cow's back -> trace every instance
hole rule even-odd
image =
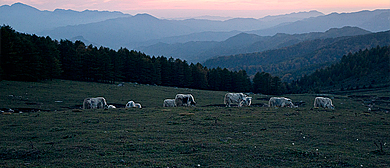
[[[230,104],[236,103],[240,106],[241,101],[242,101],[245,99],[243,98],[247,96],[242,93],[226,93],[224,99],[224,103],[226,106],[230,106]]]
[[[314,103],[314,107],[317,108],[321,107],[326,108],[332,108],[334,107],[332,103],[332,100],[330,98],[322,97],[316,97]]]
[[[107,105],[106,101],[104,97],[98,97],[94,98],[88,98],[84,99],[83,105],[83,109],[102,109],[107,107]]]
[[[106,107],[107,107],[107,105],[106,101],[104,97],[99,97],[95,98],[96,100],[96,106],[98,109],[102,109]]]
[[[193,96],[190,94],[177,94],[175,97],[175,104],[177,107],[186,105],[184,106],[196,105],[196,103]]]
[[[274,107],[272,106],[279,107],[283,107],[287,104],[289,103],[289,99],[282,97],[271,97],[269,101],[269,107]]]

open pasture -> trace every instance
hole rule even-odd
[[[224,92],[207,91],[168,87],[142,85],[126,83],[122,86],[107,84],[55,80],[41,83],[0,81],[0,109],[20,109],[26,111],[10,113],[3,112],[0,116],[0,167],[390,167],[390,133],[390,119],[388,99],[389,89],[337,95],[325,95],[333,98],[336,110],[312,109],[315,94],[285,95],[295,102],[301,102],[302,106],[297,109],[260,107],[268,101],[266,95],[253,95],[252,107],[222,107]],[[144,108],[140,109],[79,110],[85,97],[105,96],[108,104],[124,105],[130,100],[141,103]],[[190,93],[194,95],[198,107],[161,108],[164,99],[173,97],[178,93]],[[380,107],[368,112],[367,105],[374,97],[380,97]]]

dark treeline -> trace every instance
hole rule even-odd
[[[0,79],[24,81],[38,81],[56,79],[61,79],[85,81],[109,83],[120,82],[135,82],[145,84],[153,84],[166,86],[185,87],[197,89],[220,90],[239,92],[248,92],[252,90],[252,86],[249,77],[245,71],[230,71],[227,69],[218,68],[208,69],[199,63],[195,64],[190,64],[185,61],[179,59],[167,58],[163,56],[157,57],[151,57],[143,53],[123,48],[116,51],[105,47],[86,46],[83,42],[79,41],[74,42],[67,40],[56,41],[48,37],[41,37],[17,32],[9,26],[1,26],[1,33]]]
[[[349,78],[371,75],[376,71],[375,79],[384,78],[389,74],[389,47],[377,47],[370,50],[360,51],[354,54],[350,53],[342,58],[340,62],[327,68],[318,70],[312,74],[290,83],[282,82],[280,78],[265,72],[257,72],[251,81],[245,70],[231,71],[225,68],[214,68],[210,69],[200,64],[190,64],[183,60],[164,57],[152,57],[140,52],[123,48],[116,51],[105,47],[86,46],[82,41],[73,42],[68,40],[53,40],[49,37],[40,37],[16,32],[9,26],[1,26],[1,33],[0,80],[37,81],[59,79],[108,83],[123,82],[137,82],[137,83],[211,90],[238,92],[250,92],[275,95],[289,93],[300,93],[312,91],[316,91],[325,86],[331,86]]]

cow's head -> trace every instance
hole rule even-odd
[[[287,98],[286,98],[288,102],[286,106],[287,106],[291,108],[296,108],[299,106],[295,106],[292,101],[291,99]]]
[[[244,105],[246,106],[250,106],[251,105],[251,101],[252,97],[245,97],[244,100]]]
[[[191,101],[190,99],[190,105],[192,106],[196,106],[196,102],[192,99]]]
[[[191,106],[196,106],[196,103],[192,95],[188,95],[188,100],[187,104],[189,104]]]
[[[109,107],[109,105],[105,104],[103,104],[103,109],[108,109]]]

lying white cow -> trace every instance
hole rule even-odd
[[[316,97],[314,101],[314,108],[318,108],[320,107],[334,109],[334,105],[332,104],[332,100],[330,98],[320,97]]]
[[[140,108],[141,110],[142,107],[140,103],[135,103],[135,107],[138,108]]]
[[[84,99],[83,105],[83,109],[103,109],[108,107],[106,101],[104,97],[97,97],[95,98],[88,98]]]
[[[176,99],[165,99],[163,105],[163,107],[176,107],[175,100]]]
[[[196,104],[196,103],[193,96],[190,94],[177,94],[175,97],[175,104],[177,107],[184,106],[195,106]]]
[[[109,109],[113,109],[117,108],[113,105],[108,105],[107,109],[108,108]]]
[[[125,108],[142,108],[141,104],[139,103],[135,103],[134,101],[130,101],[126,104]]]
[[[294,108],[292,107],[296,108],[298,106],[296,106],[292,103],[291,99],[283,97],[271,97],[269,101],[269,107],[289,107]]]
[[[238,107],[246,106],[250,106],[251,105],[251,101],[252,97],[248,97],[248,96],[242,93],[226,93],[224,99],[224,104],[228,107],[230,107],[232,103],[233,104],[238,104]]]

